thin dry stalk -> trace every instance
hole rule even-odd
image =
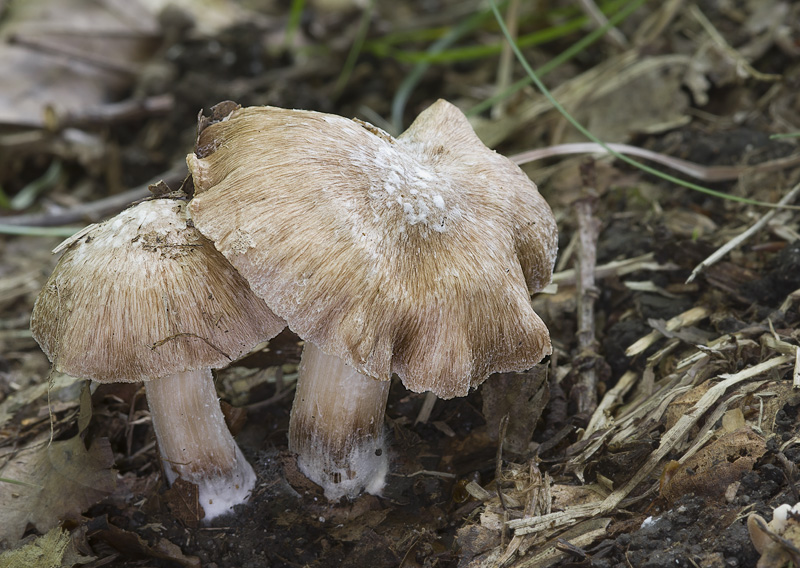
[[[161,181],[172,187],[177,187],[186,176],[187,170],[185,163],[180,162],[150,181],[127,191],[91,202],[73,207],[56,213],[34,214],[28,214],[4,217],[2,221],[4,225],[48,227],[64,225],[79,222],[96,222],[108,215],[119,212],[127,207],[132,203],[150,196],[149,186]]]
[[[499,93],[505,90],[511,82],[514,59],[514,55],[509,42],[504,42],[502,51],[500,55],[496,83],[496,91]],[[520,4],[519,0],[511,0],[508,6],[506,16],[506,25],[512,38],[516,39],[517,35],[518,27],[519,8]],[[492,110],[492,118],[502,117],[505,113],[507,104],[507,99],[503,98],[495,104]]]
[[[711,312],[708,308],[697,306],[690,309],[672,318],[665,323],[665,329],[668,331],[675,331],[695,324],[709,316]],[[627,348],[625,354],[630,357],[637,355],[645,351],[664,335],[657,330],[654,330],[647,335],[641,338]]]
[[[591,419],[581,439],[586,439],[593,433],[609,426],[611,421],[609,417],[612,408],[620,403],[624,397],[635,384],[638,377],[633,371],[627,371],[619,380],[615,386],[606,392],[603,398],[593,414]]]
[[[735,180],[747,172],[766,172],[777,171],[797,165],[800,161],[800,153],[751,165],[728,166],[722,165],[706,166],[643,148],[625,144],[609,143],[605,145],[617,153],[641,158],[658,163],[697,179],[709,182],[715,182]],[[559,144],[531,150],[510,156],[511,160],[520,165],[548,158],[577,154],[608,154],[608,150],[599,144],[588,142]]]
[[[600,222],[595,215],[597,207],[597,193],[594,186],[594,161],[583,165],[581,169],[584,180],[583,196],[574,205],[578,224],[579,240],[578,265],[578,312],[577,316],[578,326],[578,346],[581,359],[589,358],[594,359],[598,358],[594,319],[594,304],[598,294],[595,282],[596,254],[597,241],[600,230]],[[597,404],[597,371],[595,365],[589,365],[579,376],[577,383],[572,390],[570,398],[576,398],[578,413],[587,417],[592,415]]]
[[[108,103],[72,112],[66,112],[60,115],[54,112],[52,118],[53,122],[52,126],[54,130],[70,127],[87,127],[108,126],[116,123],[137,120],[142,120],[157,115],[163,115],[172,111],[175,105],[174,96],[170,94],[164,94],[136,99],[128,99],[120,102]]]
[[[603,265],[596,266],[594,274],[594,279],[602,279],[614,276],[618,277],[638,271],[664,271],[677,270],[678,266],[673,263],[660,264],[654,261],[655,256],[654,253],[646,253],[646,254],[628,259],[613,261]],[[568,269],[554,273],[551,283],[566,286],[575,285],[577,281],[577,273],[576,269]]]
[[[425,394],[421,408],[415,421],[415,424],[422,423],[427,423],[430,417],[436,401],[438,397],[432,392],[428,391]]]
[[[793,201],[800,191],[800,184],[796,184],[778,203],[778,207],[771,209],[766,213],[754,224],[748,229],[729,241],[695,267],[692,271],[686,282],[689,283],[693,281],[699,273],[718,261],[749,238],[760,231],[780,210],[780,206],[786,205]]]
[[[717,377],[722,380],[709,389],[694,405],[692,409],[681,417],[676,424],[662,436],[658,449],[654,451],[636,473],[625,485],[609,494],[603,502],[574,506],[562,511],[538,517],[510,520],[507,525],[515,531],[515,535],[528,534],[573,524],[581,518],[605,515],[618,506],[629,495],[631,491],[649,476],[658,465],[676,446],[684,441],[689,433],[714,404],[733,386],[747,380],[772,371],[781,367],[794,363],[794,357],[790,355],[780,355],[733,374],[721,374]]]
[[[659,9],[648,16],[639,27],[633,35],[632,43],[637,46],[650,45],[656,38],[661,37],[664,30],[682,10],[685,0],[665,0],[661,5]]]
[[[771,82],[778,81],[783,77],[779,74],[763,73],[756,70],[744,56],[730,45],[708,19],[696,4],[692,4],[688,9],[691,14],[703,28],[709,36],[713,42],[717,44],[725,53],[729,57],[736,63],[737,68],[745,72],[751,77],[757,80]]]
[[[579,4],[589,18],[593,20],[598,27],[605,26],[609,21],[593,0],[579,0]],[[606,33],[606,35],[616,46],[624,49],[628,47],[628,41],[619,29],[615,27],[610,27]]]

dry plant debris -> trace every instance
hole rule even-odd
[[[95,560],[95,557],[82,555],[77,549],[69,532],[56,526],[48,531],[42,536],[27,538],[22,546],[0,555],[0,568],[15,568],[24,566],[28,568],[58,568],[65,566],[83,565]]]
[[[4,464],[0,470],[0,502],[4,503],[0,515],[0,541],[13,543],[20,539],[29,523],[42,532],[48,531],[65,519],[78,519],[82,511],[112,493],[115,487],[116,476],[112,470],[113,456],[108,439],[97,439],[87,449],[80,435],[64,441],[50,441],[47,434],[33,441],[21,450],[5,450],[0,457]]]
[[[110,101],[110,94],[128,88],[158,46],[160,30],[154,15],[142,9],[138,2],[124,3],[96,3],[89,6],[74,0],[56,3],[45,0],[8,3],[0,29],[0,56],[7,76],[15,79],[4,81],[0,91],[0,124],[33,127],[55,126],[66,117],[83,115]]]
[[[562,144],[583,142],[543,97],[526,87],[471,122],[486,144],[517,158],[555,212],[561,241],[553,285],[532,300],[551,332],[554,350],[548,364],[527,373],[495,377],[463,400],[434,400],[391,385],[386,417],[392,464],[384,494],[328,505],[319,488],[300,475],[285,438],[301,347],[297,336],[284,332],[217,376],[219,395],[241,409],[226,414],[259,478],[251,503],[214,527],[192,527],[185,493],[167,492],[146,400],[136,385],[103,385],[91,394],[92,420],[73,380],[53,373],[28,331],[32,302],[57,261],[50,254],[57,238],[0,236],[0,452],[10,460],[0,462],[0,483],[0,526],[6,536],[0,563],[37,565],[144,566],[478,567],[593,566],[597,568],[767,566],[796,561],[795,518],[782,528],[767,520],[780,503],[795,503],[800,462],[800,223],[794,189],[800,180],[796,137],[769,138],[799,132],[800,3],[783,0],[645,2],[611,32],[543,76],[559,100],[603,140],[631,145],[638,156],[731,195],[790,206],[774,211],[694,193],[635,170],[588,145],[570,158]],[[32,227],[78,228],[116,213],[161,178],[174,190],[185,176],[184,157],[194,144],[197,112],[225,100],[354,116],[392,132],[393,96],[404,93],[399,122],[409,120],[440,97],[467,111],[522,75],[514,63],[497,72],[502,40],[478,1],[398,2],[308,1],[294,20],[284,2],[176,2],[167,10],[159,0],[0,2],[0,122],[0,200],[5,224],[30,232]],[[504,14],[533,66],[541,69],[602,22],[589,2],[518,3]],[[593,188],[591,218],[600,221],[594,241],[582,244],[574,207]],[[591,300],[595,342],[578,343],[580,298]],[[570,391],[596,382],[597,408],[579,413]],[[593,285],[575,269],[594,246]],[[85,467],[72,473],[62,468],[66,449]],[[594,2],[608,19],[621,6],[614,0]],[[43,495],[54,495],[53,508],[42,509]],[[750,534],[767,535],[754,548]]]

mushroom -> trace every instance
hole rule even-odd
[[[255,483],[255,474],[226,426],[210,369],[221,368],[250,351],[255,345],[276,335],[286,324],[273,314],[207,239],[192,227],[185,200],[167,198],[145,201],[100,224],[91,225],[59,246],[54,252],[65,251],[35,302],[31,320],[32,333],[58,372],[102,382],[144,382],[153,423],[168,483],[180,478],[197,485],[206,522],[230,510],[233,505],[246,502]]]
[[[751,513],[747,519],[747,528],[753,544],[757,551],[761,555],[756,568],[774,568],[786,566],[797,566],[800,561],[800,509],[800,503],[793,505],[783,504],[773,509],[773,519],[768,523],[759,514]]]
[[[325,489],[326,497],[354,496],[363,489],[379,493],[388,467],[381,433],[389,380],[394,372],[414,392],[430,391],[442,398],[464,396],[492,373],[527,370],[552,351],[547,328],[531,307],[530,294],[550,283],[557,247],[557,229],[552,211],[529,179],[513,162],[482,145],[463,113],[441,99],[426,110],[397,139],[365,122],[317,112],[223,105],[224,111],[201,121],[195,153],[187,157],[196,192],[190,206],[195,225],[249,282],[252,289],[306,342],[290,424],[289,442],[302,471]]]

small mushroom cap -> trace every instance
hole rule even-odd
[[[762,553],[768,548],[772,541],[768,534],[769,528],[765,520],[759,514],[751,513],[747,519],[747,526],[751,541],[758,552]]]
[[[134,206],[105,222],[88,227],[58,247],[66,249],[36,301],[31,320],[32,333],[57,370],[75,376],[106,382],[126,382],[141,381],[205,367],[217,368],[225,366],[250,351],[255,345],[276,335],[285,325],[249,288],[246,282],[204,236],[188,224],[186,201],[172,199],[154,199]]]
[[[195,224],[246,278],[254,291],[304,339],[341,358],[362,373],[386,381],[396,372],[407,388],[419,392],[429,390],[443,398],[464,395],[492,373],[529,369],[551,351],[548,330],[531,307],[529,294],[542,288],[551,278],[557,245],[557,229],[552,211],[527,176],[509,160],[484,146],[458,108],[441,100],[423,112],[405,133],[395,139],[370,124],[321,113],[265,107],[239,108],[218,122],[202,125],[196,153],[187,158],[197,192],[190,205]]]

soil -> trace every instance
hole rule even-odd
[[[33,386],[57,380],[27,328],[33,301],[57,260],[50,253],[59,237],[0,235],[0,478],[14,454],[52,432],[56,442],[80,436],[86,447],[107,437],[113,457],[116,488],[49,523],[21,525],[25,538],[0,539],[0,551],[21,547],[58,525],[70,535],[72,556],[59,557],[62,565],[133,567],[480,567],[755,567],[759,560],[746,525],[751,512],[769,521],[776,505],[798,502],[800,399],[793,388],[800,292],[800,243],[796,210],[779,212],[755,235],[686,282],[698,264],[771,210],[683,188],[608,157],[553,157],[523,166],[551,205],[559,222],[558,290],[536,295],[533,305],[550,329],[555,352],[535,372],[495,377],[465,398],[436,401],[429,418],[418,420],[426,398],[393,381],[386,418],[391,468],[384,493],[331,504],[299,471],[285,439],[302,340],[288,330],[216,376],[226,416],[259,480],[251,501],[206,527],[191,506],[191,488],[165,486],[144,396],[138,385],[103,385],[91,393],[91,412],[80,400],[80,386],[21,399]],[[147,62],[124,87],[106,95],[106,103],[169,94],[168,113],[138,109],[134,119],[93,119],[68,128],[6,126],[0,133],[0,184],[7,200],[19,196],[57,160],[59,177],[24,207],[6,214],[9,223],[58,226],[63,212],[163,178],[194,146],[197,113],[221,101],[319,110],[367,120],[391,131],[392,102],[415,68],[403,55],[431,49],[431,31],[455,25],[480,9],[480,4],[443,0],[370,4],[364,43],[348,76],[340,74],[359,34],[364,8],[329,9],[321,0],[305,7],[293,40],[287,43],[289,2],[247,2],[229,25],[198,32],[203,15],[169,7],[158,18],[158,44],[150,46]],[[623,116],[621,125],[595,134],[707,166],[755,165],[798,155],[794,138],[769,138],[800,129],[799,7],[786,2],[729,2],[705,0],[684,12],[646,3],[618,27],[635,53],[605,37],[544,79],[580,118],[600,129],[615,106],[593,92],[606,88],[615,101],[669,98],[673,102]],[[529,86],[511,97],[504,110],[475,116],[475,130],[507,155],[578,139],[555,111],[531,111],[535,93]],[[498,54],[473,59],[438,62],[422,74],[401,114],[405,125],[439,97],[467,110],[494,92]],[[779,168],[753,168],[727,180],[707,181],[676,175],[732,196],[776,203],[800,180],[800,168],[790,163]],[[590,199],[601,227],[596,245],[597,279],[587,290],[571,272],[579,257],[575,202]],[[530,34],[580,16],[573,3],[553,1],[521,8],[519,34]],[[528,61],[541,66],[589,32],[586,25],[557,39],[524,48]],[[502,41],[495,22],[489,15],[455,45],[485,45]],[[633,53],[625,71],[639,80],[626,83],[618,66],[587,85],[572,81],[588,70],[618,59]],[[525,534],[516,523],[583,506],[596,508]],[[578,345],[580,297],[594,299],[592,344]],[[605,410],[585,412],[581,379],[594,376],[596,401],[611,400]],[[764,369],[713,396],[713,387],[759,365]],[[653,341],[635,355],[625,350],[655,330]],[[674,83],[664,60],[679,60],[681,81]],[[669,324],[695,308],[705,315],[685,324]],[[116,212],[97,209],[81,218],[86,224]],[[703,17],[729,45],[711,39]],[[36,143],[18,142],[25,132],[40,133]],[[634,67],[636,61],[656,66],[656,74]],[[71,146],[79,132],[93,143]]]

